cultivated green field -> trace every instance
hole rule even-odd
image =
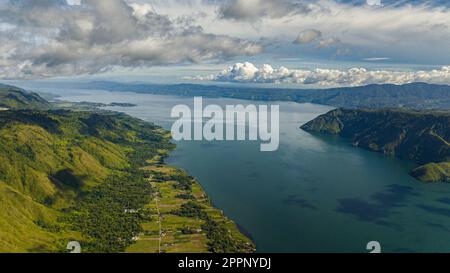
[[[239,231],[234,223],[225,217],[221,211],[213,207],[200,185],[181,170],[165,165],[155,165],[167,152],[162,150],[161,154],[146,162],[150,164],[142,169],[151,173],[149,180],[154,189],[154,199],[147,207],[151,213],[151,220],[142,224],[143,233],[135,239],[135,243],[128,247],[126,251],[132,253],[140,252],[161,253],[187,253],[222,252],[236,251],[241,252],[251,252],[254,248],[252,242]],[[220,240],[224,242],[217,243],[218,238],[214,238],[214,236],[204,228],[208,221],[214,221],[220,228],[226,232]],[[183,205],[194,202],[200,206],[205,215],[201,216],[191,215],[185,211],[184,215],[179,213]],[[190,182],[190,187],[179,187],[179,182],[171,178],[185,176]],[[219,244],[221,248],[214,249],[214,244]]]

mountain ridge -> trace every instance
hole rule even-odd
[[[339,88],[321,89],[294,89],[272,88],[255,88],[244,86],[225,86],[190,84],[178,84],[168,85],[162,84],[122,83],[103,81],[97,81],[95,82],[73,83],[68,83],[60,85],[72,88],[97,89],[122,92],[122,91],[163,95],[190,96],[199,96],[215,98],[220,97],[250,100],[275,101],[291,101],[301,103],[312,103],[328,105],[343,108],[355,109],[358,108],[373,108],[377,109],[390,108],[399,108],[425,110],[426,109],[450,109],[450,86],[424,83],[412,83],[403,85],[385,84],[376,84],[364,86]]]
[[[0,84],[0,108],[9,109],[40,109],[49,108],[50,104],[44,99],[36,93],[26,91],[24,89],[9,85]]]
[[[303,130],[311,132],[338,135],[352,140],[353,145],[373,151],[383,153],[390,156],[394,156],[412,161],[421,165],[410,172],[413,176],[422,181],[431,182],[450,182],[450,111],[414,111],[387,109],[383,110],[363,109],[365,110],[335,109],[301,126]]]

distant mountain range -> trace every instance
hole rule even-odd
[[[411,174],[420,180],[428,182],[450,182],[450,111],[424,111],[386,110],[346,110],[338,109],[321,116],[302,126],[305,131],[338,135],[352,139],[354,145],[360,147],[405,159],[411,160],[422,166],[413,170]]]
[[[357,87],[306,90],[294,89],[263,88],[259,88],[224,86],[213,86],[189,84],[166,85],[150,84],[129,84],[110,82],[90,82],[88,83],[75,83],[67,84],[67,87],[89,89],[98,89],[112,91],[125,91],[143,93],[166,95],[216,97],[221,97],[251,100],[274,101],[292,101],[302,103],[312,103],[321,104],[350,109],[363,108],[370,108],[374,109],[389,108],[426,109],[450,109],[450,86],[446,85],[438,85],[422,83],[414,83],[403,85],[394,85],[390,84],[378,85],[372,85]]]

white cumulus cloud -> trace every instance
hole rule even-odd
[[[237,63],[229,67],[216,75],[200,76],[190,77],[191,80],[249,83],[274,83],[297,84],[312,85],[328,87],[335,86],[359,86],[371,84],[384,84],[388,83],[395,84],[403,84],[415,82],[420,82],[442,84],[450,84],[450,66],[445,66],[438,69],[423,71],[399,71],[377,70],[370,70],[363,68],[353,68],[345,70],[333,69],[315,69],[311,70],[291,69],[284,67],[275,68],[267,64],[257,68],[253,63],[246,62],[244,63]]]

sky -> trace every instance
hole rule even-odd
[[[402,84],[412,82],[450,84],[450,1],[386,0],[141,0],[0,0],[0,80],[107,79],[122,81],[163,82],[229,83],[310,87],[355,86],[376,83]]]

